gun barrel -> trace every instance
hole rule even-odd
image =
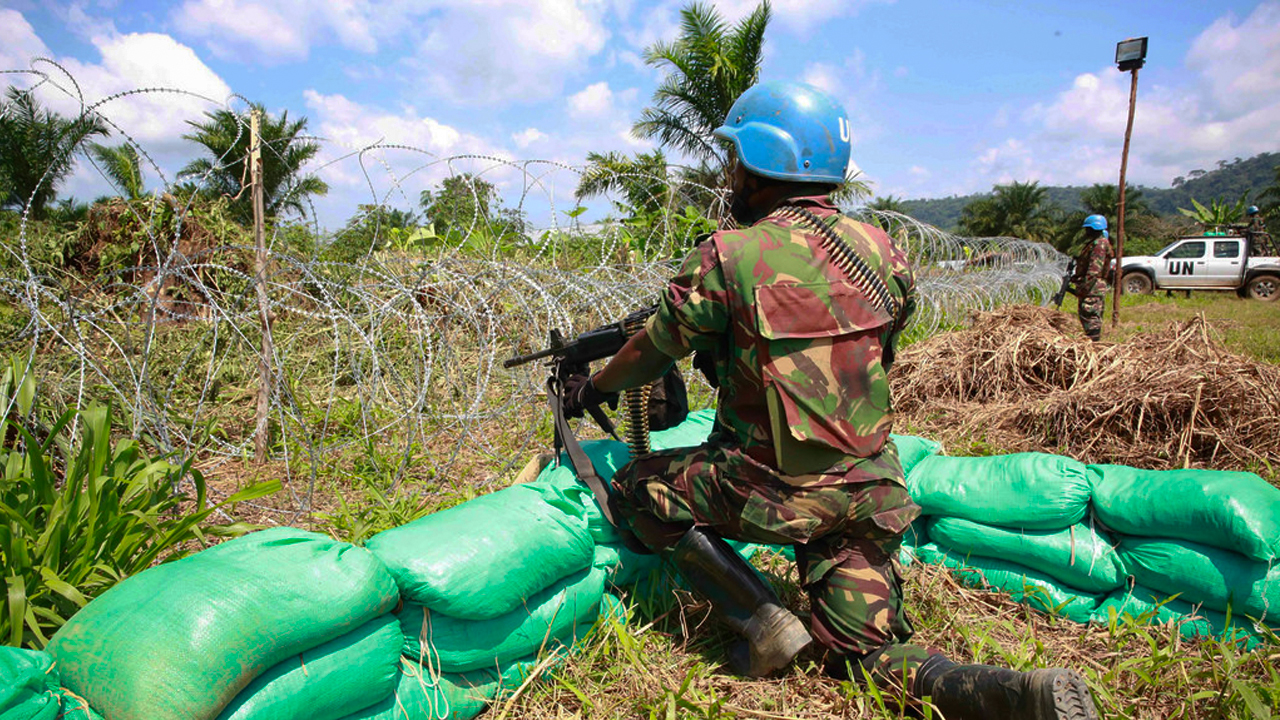
[[[524,355],[513,357],[508,359],[503,362],[503,368],[508,369],[515,367],[540,359],[552,356],[561,351],[563,349],[555,346],[547,349]]]

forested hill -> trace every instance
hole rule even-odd
[[[1261,154],[1246,160],[1239,158],[1229,161],[1220,161],[1214,170],[1193,169],[1184,177],[1174,178],[1174,187],[1162,188],[1138,186],[1149,209],[1158,215],[1175,215],[1179,207],[1191,208],[1191,197],[1206,205],[1213,199],[1224,199],[1234,203],[1244,194],[1248,202],[1255,203],[1260,192],[1276,182],[1276,169],[1280,164],[1280,152]],[[989,194],[976,194],[935,199],[916,199],[902,202],[906,213],[917,219],[943,229],[955,229],[963,209],[968,203]],[[1079,198],[1084,186],[1045,186],[1047,203],[1074,212],[1081,209]]]

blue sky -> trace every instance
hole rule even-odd
[[[832,91],[848,108],[855,130],[853,157],[879,194],[915,198],[985,191],[998,182],[1037,180],[1050,185],[1117,181],[1129,80],[1112,65],[1116,41],[1141,34],[1151,37],[1148,64],[1142,71],[1129,175],[1132,182],[1166,188],[1174,177],[1222,161],[1280,149],[1280,1],[1155,1],[777,0],[766,40],[764,79],[804,79]],[[32,56],[48,56],[68,69],[90,101],[142,87],[178,88],[221,101],[234,93],[310,119],[309,130],[328,139],[326,155],[381,139],[445,156],[472,153],[515,159],[580,163],[588,150],[637,151],[652,147],[627,132],[663,75],[639,59],[653,40],[675,38],[681,2],[626,0],[330,0],[0,1],[0,69],[26,69]],[[197,151],[178,136],[211,105],[206,100],[166,93],[124,97],[105,106],[105,112],[170,174]],[[324,212],[339,221],[372,194],[356,158],[323,168],[333,189]],[[102,180],[83,166],[65,189],[88,197],[102,191]],[[414,196],[447,169],[433,168],[404,183]],[[755,6],[748,0],[714,3],[733,21]],[[507,194],[518,192],[510,177],[494,176]],[[409,168],[404,157],[393,157],[383,169]],[[28,83],[27,75],[6,75],[0,82]],[[68,100],[50,95],[46,101],[63,108]]]

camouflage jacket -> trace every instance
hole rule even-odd
[[[815,486],[879,479],[902,479],[895,453],[883,453],[893,416],[887,373],[898,337],[914,307],[914,281],[904,252],[881,230],[843,217],[824,196],[789,199],[788,204],[806,208],[830,225],[885,283],[902,308],[895,318],[862,293],[831,260],[817,234],[776,213],[745,230],[716,232],[688,256],[662,296],[658,310],[646,327],[656,347],[677,359],[695,351],[713,353],[719,388],[717,419],[712,439],[742,448],[749,457],[776,470],[792,484]]]
[[[1092,242],[1086,242],[1077,259],[1074,282],[1076,286],[1077,296],[1082,297],[1104,293],[1107,287],[1108,273],[1113,253],[1109,239],[1101,236]]]

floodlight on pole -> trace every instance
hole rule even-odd
[[[1138,71],[1144,64],[1147,53],[1148,37],[1126,39],[1118,43],[1116,49],[1116,61],[1118,69],[1123,72],[1131,72],[1131,86],[1128,115],[1123,147],[1119,181],[1119,195],[1115,257],[1116,272],[1113,277],[1112,329],[1118,326],[1120,300],[1122,293],[1121,267],[1123,262],[1124,228],[1126,209],[1126,182],[1127,162],[1135,112]]]

